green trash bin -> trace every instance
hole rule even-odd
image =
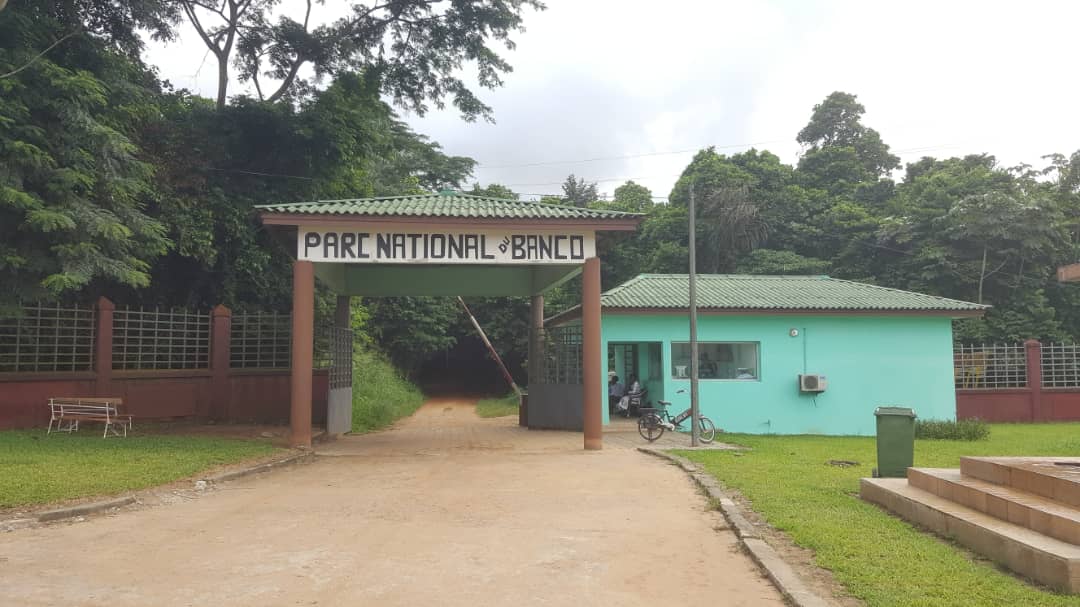
[[[913,466],[914,448],[914,431],[916,414],[912,409],[903,407],[879,407],[875,409],[877,438],[877,454],[878,466],[874,471],[874,477],[893,478],[906,478],[906,469]]]

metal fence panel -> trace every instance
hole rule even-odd
[[[988,389],[1023,388],[1027,386],[1027,369],[1025,348],[1023,344],[955,344],[954,349],[955,388],[960,389]]]
[[[538,363],[538,379],[542,382],[548,384],[583,384],[582,363],[582,328],[578,326],[564,326],[545,329],[541,330],[537,338],[543,346],[543,357]]]
[[[91,308],[79,307],[47,306],[39,305],[24,307],[22,316],[10,317],[0,317],[0,373],[17,372],[78,372],[91,371],[93,367],[95,324],[95,311]]]
[[[244,369],[254,368],[263,369],[272,369],[289,368],[291,364],[291,315],[276,313],[243,313],[232,315],[230,335],[230,367]]]
[[[211,317],[209,313],[199,313],[182,310],[161,311],[156,309],[151,311],[126,309],[114,311],[113,348],[113,370],[164,370],[209,369],[209,362]]]
[[[1071,388],[1080,387],[1080,344],[1050,343],[1041,345],[1041,354],[1042,387],[1049,388]]]
[[[329,389],[352,387],[353,365],[353,331],[348,328],[332,327],[328,330],[331,361],[329,367]]]

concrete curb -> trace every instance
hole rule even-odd
[[[135,497],[130,496],[115,499],[97,502],[76,505],[69,507],[51,510],[39,513],[36,517],[37,522],[47,522],[96,513],[111,509],[129,505],[136,502]]]
[[[211,485],[221,483],[232,480],[277,469],[285,466],[307,462],[315,458],[315,453],[311,451],[295,454],[285,458],[242,469],[226,472],[196,480],[195,483],[204,482]]]
[[[775,550],[762,539],[754,525],[748,521],[742,508],[733,500],[723,492],[715,478],[703,472],[694,464],[685,458],[659,449],[647,447],[638,447],[638,451],[667,460],[683,469],[706,493],[709,497],[717,502],[720,510],[734,531],[742,546],[787,600],[797,607],[832,607],[832,603],[816,594],[807,586],[790,565],[783,560]]]

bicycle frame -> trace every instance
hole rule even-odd
[[[681,426],[681,423],[691,416],[691,408],[689,407],[676,416],[673,417],[667,410],[667,406],[662,405],[657,411],[659,416],[662,420],[672,424],[677,427]],[[702,417],[699,413],[699,418]]]

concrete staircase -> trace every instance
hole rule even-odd
[[[1016,572],[1060,591],[1080,594],[1080,458],[1045,458],[963,457],[960,469],[909,468],[907,479],[862,478],[860,492],[863,499],[876,503],[906,519],[959,542],[974,551]]]

